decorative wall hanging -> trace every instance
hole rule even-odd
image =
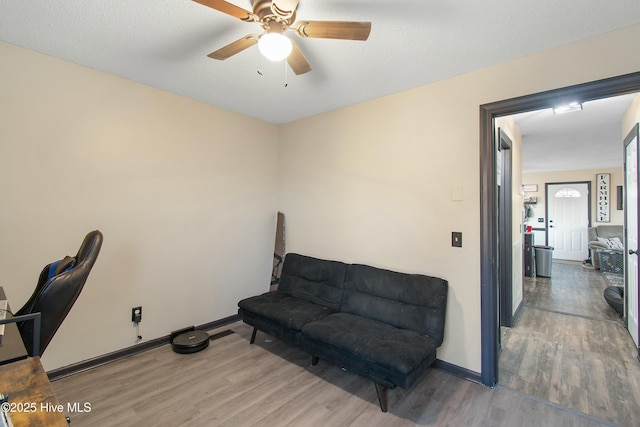
[[[597,222],[610,222],[610,174],[608,173],[596,174],[597,200]]]

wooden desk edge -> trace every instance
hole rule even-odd
[[[0,367],[0,392],[9,396],[9,403],[15,411],[9,413],[11,420],[15,427],[26,426],[34,427],[43,426],[59,426],[64,427],[68,426],[65,416],[68,408],[60,404],[38,357],[29,357]]]

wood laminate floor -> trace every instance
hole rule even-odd
[[[89,412],[70,413],[72,427],[95,426],[331,426],[515,426],[606,426],[613,425],[501,386],[491,388],[453,376],[441,370],[433,369],[411,390],[397,389],[388,391],[389,413],[382,413],[379,408],[373,383],[321,361],[317,366],[311,366],[309,355],[259,332],[255,344],[249,345],[251,328],[241,323],[229,326],[234,333],[214,341],[203,351],[188,356],[173,353],[168,345],[55,381],[53,385],[59,400],[65,406],[69,403],[89,403],[91,407]]]
[[[95,426],[356,426],[565,426],[637,426],[640,412],[640,370],[629,335],[601,297],[605,283],[598,272],[583,270],[580,266],[553,264],[553,279],[526,280],[525,304],[517,326],[505,330],[500,365],[500,385],[491,388],[453,376],[441,370],[431,369],[425,378],[410,390],[398,388],[388,393],[389,413],[380,412],[373,383],[323,362],[311,367],[309,355],[259,332],[254,346],[249,344],[251,328],[239,322],[226,327],[235,333],[214,340],[206,350],[190,355],[175,354],[168,345],[55,381],[53,386],[61,404],[90,405],[90,411],[70,413],[72,427]]]
[[[603,290],[609,285],[600,272],[583,268],[577,263],[554,262],[551,278],[526,278],[524,288],[524,306],[514,328],[503,328],[502,351],[499,362],[499,384],[503,386],[614,424],[624,426],[640,426],[640,364],[634,344],[621,319],[603,298]]]

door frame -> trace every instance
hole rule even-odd
[[[511,327],[513,323],[513,268],[512,263],[513,259],[512,218],[513,195],[512,186],[512,158],[513,156],[512,151],[513,143],[506,133],[502,129],[498,128],[498,133],[499,143],[497,147],[502,153],[501,177],[499,203],[499,232],[502,237],[499,242],[499,274],[500,292],[499,296],[500,304],[500,326]]]
[[[480,156],[480,271],[481,299],[481,380],[484,385],[495,386],[498,380],[498,360],[500,325],[499,316],[498,261],[499,255],[497,213],[496,153],[495,118],[523,112],[549,108],[559,104],[577,101],[582,102],[631,93],[640,92],[640,71],[629,74],[595,81],[481,105],[479,106],[480,132],[479,142]]]

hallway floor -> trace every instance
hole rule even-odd
[[[603,291],[609,284],[598,270],[585,269],[578,263],[553,261],[551,278],[525,278],[524,289],[524,301],[519,318],[513,328],[503,328],[502,351],[499,361],[499,384],[518,391],[596,418],[623,426],[635,426],[640,424],[640,364],[634,344],[621,319],[603,298]]]

